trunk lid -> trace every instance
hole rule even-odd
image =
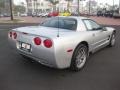
[[[15,31],[20,32],[31,34],[42,36],[52,38],[53,37],[57,37],[57,36],[59,32],[60,37],[61,36],[68,34],[74,33],[75,31],[63,29],[59,29],[58,31],[58,28],[45,27],[41,26],[30,26],[28,27],[22,27],[14,29]]]

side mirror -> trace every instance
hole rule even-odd
[[[102,30],[105,31],[107,31],[106,27],[102,26]]]
[[[97,28],[93,28],[92,30],[100,30],[104,28],[101,26]]]
[[[101,29],[103,31],[107,31],[106,27],[104,26],[100,26],[99,29]]]

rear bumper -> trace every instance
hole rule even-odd
[[[55,63],[53,64],[48,62],[48,60],[47,60],[33,56],[33,55],[20,50],[18,50],[19,54],[21,54],[36,61],[43,65],[51,67],[58,68],[56,64]]]
[[[32,59],[44,65],[55,68],[61,69],[68,68],[70,65],[70,60],[67,60],[71,58],[67,58],[67,57],[64,53],[57,51],[59,52],[53,51],[55,50],[51,51],[43,50],[40,48],[36,48],[36,46],[32,46],[32,52],[30,52],[24,51],[18,48],[17,47],[16,45],[17,41],[15,40],[13,40],[9,38],[8,40],[12,48],[13,49],[14,49],[19,53]]]
[[[41,50],[40,52],[38,52],[39,50],[38,48],[35,49],[35,47],[32,47],[33,49],[32,52],[28,52],[20,49],[21,49],[17,48],[16,43],[18,42],[16,40],[12,40],[11,38],[8,38],[8,41],[11,47],[11,49],[12,49],[23,55],[24,55],[44,65],[46,65],[46,66],[54,67],[54,68],[60,68],[57,66],[55,58],[53,52],[51,55],[50,54],[49,55],[46,53],[46,58],[44,58],[45,57],[45,52],[43,51],[44,54],[42,54]],[[44,57],[42,58],[42,55],[44,55]],[[47,55],[49,56],[49,60],[48,58]],[[50,57],[50,56],[52,56]],[[42,55],[41,55],[42,54]],[[51,58],[52,57],[52,58]]]

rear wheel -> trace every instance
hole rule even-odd
[[[71,63],[71,69],[75,71],[78,71],[83,68],[86,62],[88,55],[88,47],[86,45],[82,44],[81,43],[75,51],[72,58]]]
[[[111,47],[115,46],[115,41],[116,41],[115,37],[115,33],[113,33],[111,37],[109,46]]]

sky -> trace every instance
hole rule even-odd
[[[103,4],[107,3],[111,5],[113,5],[113,0],[94,0],[97,1],[99,3],[103,3]],[[19,4],[21,2],[25,2],[25,0],[14,0],[15,5],[16,4]],[[114,3],[118,5],[119,5],[119,0],[114,0]],[[85,0],[87,1],[89,0]],[[78,0],[76,0],[76,1],[77,1]]]

